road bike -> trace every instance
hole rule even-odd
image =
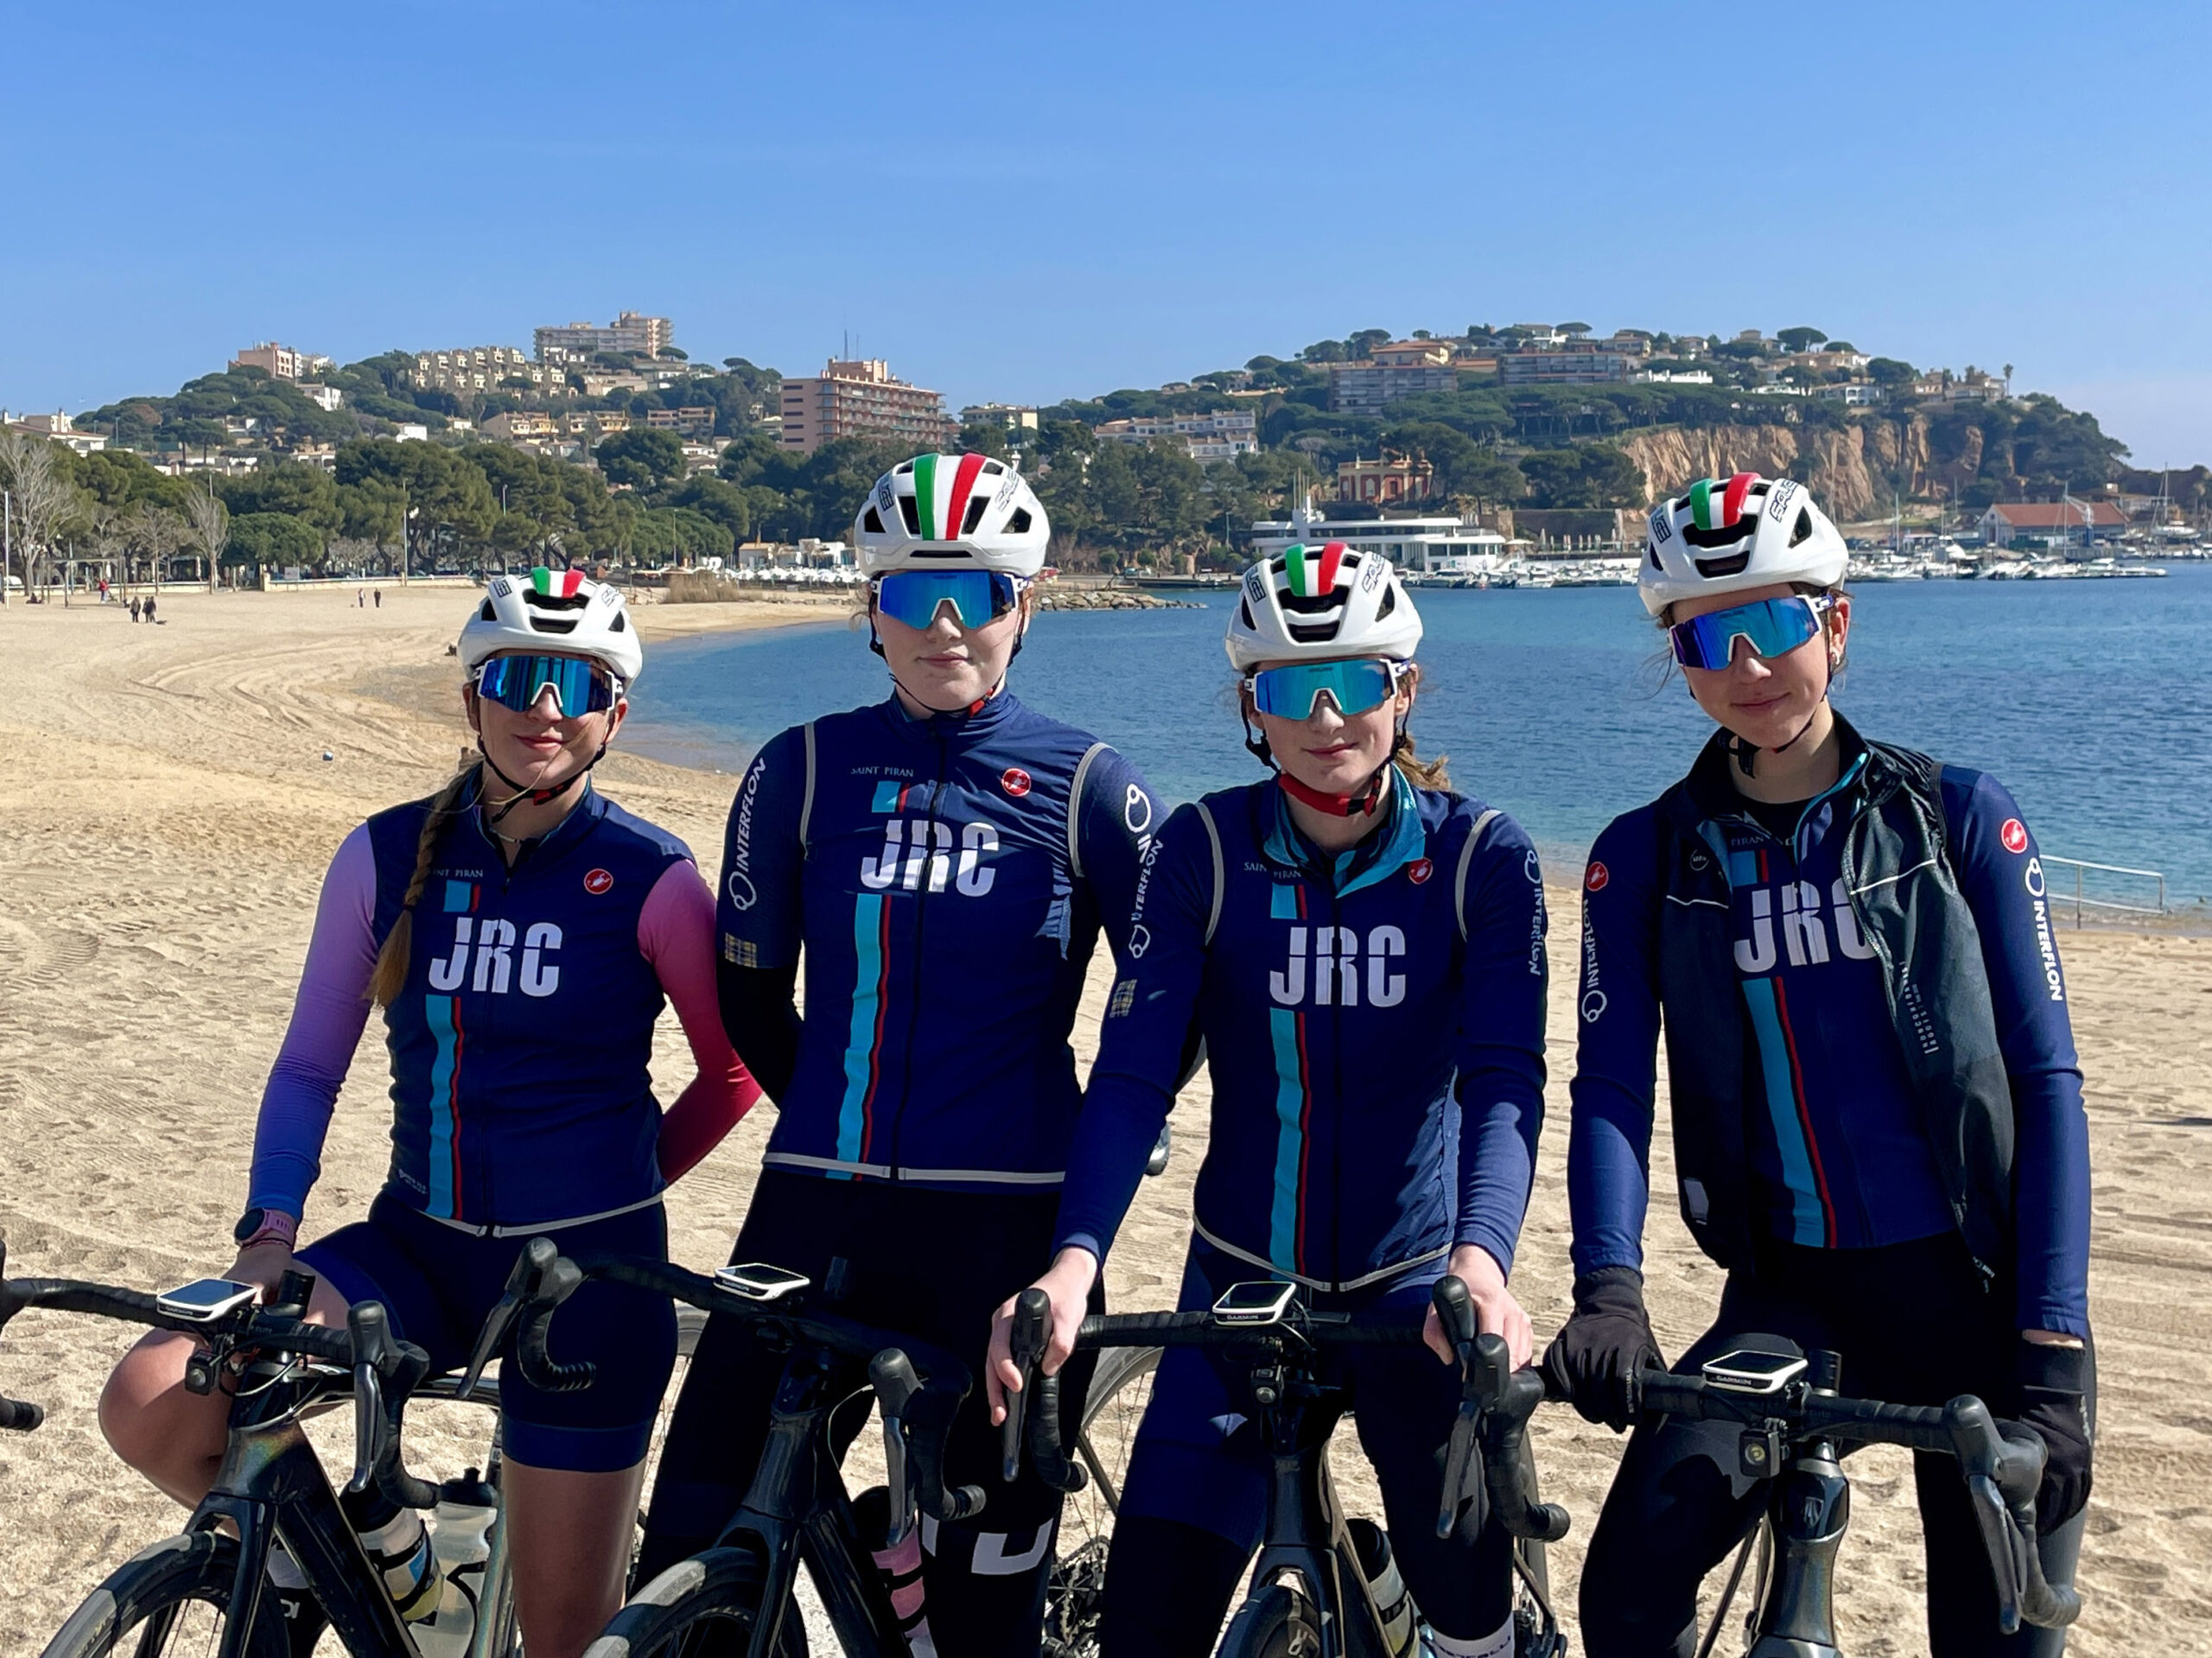
[[[1350,1401],[1318,1378],[1322,1349],[1343,1345],[1419,1344],[1420,1323],[1317,1311],[1296,1286],[1270,1283],[1233,1286],[1213,1310],[1088,1317],[1076,1343],[1102,1354],[1083,1420],[1071,1435],[1061,1420],[1056,1380],[1037,1371],[1050,1309],[1041,1292],[1027,1292],[1018,1300],[1012,1355],[1025,1375],[1022,1388],[1010,1392],[1004,1432],[1008,1471],[1025,1453],[1046,1482],[1072,1494],[1103,1486],[1109,1508],[1119,1506],[1119,1468],[1109,1470],[1094,1427],[1123,1385],[1148,1379],[1164,1347],[1192,1346],[1211,1350],[1241,1372],[1249,1413],[1271,1462],[1262,1542],[1248,1592],[1218,1647],[1224,1658],[1315,1655],[1319,1658],[1389,1658],[1414,1650],[1420,1636],[1401,1607],[1377,1604],[1380,1527],[1345,1515],[1328,1468],[1327,1445]],[[1433,1299],[1461,1369],[1462,1399],[1448,1445],[1438,1523],[1440,1536],[1459,1526],[1470,1505],[1484,1505],[1516,1541],[1516,1651],[1522,1658],[1559,1658],[1565,1647],[1551,1608],[1543,1547],[1567,1532],[1566,1511],[1540,1501],[1524,1426],[1544,1392],[1534,1370],[1513,1371],[1500,1338],[1479,1334],[1464,1284],[1449,1275],[1438,1283]],[[1096,1651],[1096,1584],[1084,1580],[1091,1602],[1065,1610],[1081,1651]],[[1147,1356],[1109,1377],[1106,1368],[1117,1350]]]

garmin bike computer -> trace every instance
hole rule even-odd
[[[156,1295],[156,1305],[161,1312],[175,1318],[198,1322],[213,1322],[255,1300],[260,1293],[257,1286],[215,1278],[205,1278]]]
[[[776,1302],[808,1286],[811,1280],[806,1275],[765,1263],[749,1263],[722,1267],[714,1274],[718,1285],[747,1299],[763,1303]]]
[[[1289,1282],[1256,1281],[1231,1285],[1216,1301],[1211,1312],[1216,1322],[1222,1324],[1270,1325],[1281,1320],[1296,1296],[1296,1286]]]
[[[1777,1354],[1751,1350],[1736,1350],[1707,1361],[1701,1367],[1701,1375],[1708,1386],[1729,1392],[1757,1395],[1776,1394],[1807,1372],[1809,1362],[1801,1355]]]

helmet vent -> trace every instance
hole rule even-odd
[[[558,612],[581,611],[588,607],[592,598],[580,591],[575,595],[566,598],[540,594],[532,589],[525,589],[523,595],[526,606],[534,609]],[[566,626],[559,631],[569,631]]]
[[[1758,520],[1755,516],[1747,515],[1732,524],[1707,530],[1700,529],[1693,523],[1682,525],[1681,531],[1684,541],[1692,547],[1709,549],[1731,546],[1741,540],[1748,540],[1756,534]]]
[[[913,461],[910,460],[901,463],[893,469],[894,475],[900,475],[910,474],[913,472],[914,465]]]
[[[1032,527],[1033,518],[1027,508],[1018,508],[1010,515],[1006,526],[1007,533],[1017,535],[1027,533]]]
[[[496,622],[498,619],[491,600],[486,599],[480,609],[478,619],[486,622]]]
[[[530,619],[532,632],[564,635],[574,632],[577,625],[576,618],[535,617]]]
[[[864,532],[880,535],[884,533],[884,526],[876,507],[871,504],[863,514],[862,527]]]
[[[1376,618],[1377,621],[1388,617],[1395,611],[1396,601],[1395,583],[1387,585],[1376,613]]]
[[[608,627],[609,632],[621,632],[626,631],[626,616],[619,610]]]
[[[1692,560],[1701,576],[1712,579],[1732,576],[1740,574],[1746,569],[1750,561],[1751,549],[1747,546],[1743,551],[1732,555],[1713,558],[1696,558]]]
[[[979,492],[970,500],[963,518],[960,532],[963,536],[972,535],[978,526],[989,503],[988,499]]]
[[[995,461],[986,462],[982,469],[983,475],[995,476],[1002,474],[1006,469],[1002,464]]]
[[[1801,507],[1793,529],[1789,545],[1794,548],[1810,538],[1814,532],[1813,524],[1809,511]]]
[[[920,533],[918,511],[915,498],[912,495],[900,495],[897,500],[903,522],[907,533],[918,537]]]

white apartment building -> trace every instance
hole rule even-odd
[[[639,353],[650,359],[673,344],[671,320],[624,311],[604,328],[582,321],[562,326],[540,327],[533,331],[536,357],[540,363],[552,367],[575,361],[588,361],[598,353]]]

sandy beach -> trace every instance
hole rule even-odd
[[[164,593],[160,626],[133,626],[119,607],[10,606],[0,613],[0,655],[15,670],[0,731],[0,1204],[10,1275],[75,1275],[152,1288],[221,1269],[243,1193],[257,1101],[286,1021],[324,867],[342,835],[370,811],[434,790],[461,752],[456,664],[444,655],[467,603],[459,589],[386,588],[382,608],[358,609],[352,588],[303,594]],[[2063,934],[2085,1070],[2095,1171],[2094,1307],[2102,1363],[2102,1426],[2075,1651],[2212,1652],[2212,1412],[2204,1391],[2204,1300],[2212,1300],[2212,938],[2095,931]],[[0,1392],[42,1402],[49,1420],[37,1433],[0,1435],[0,1506],[10,1555],[0,1578],[0,1658],[35,1652],[107,1570],[182,1519],[107,1452],[92,1414],[99,1383],[130,1332],[92,1319],[29,1314],[0,1337]],[[1843,1556],[1842,1642],[1853,1655],[1923,1653],[1918,1525],[1904,1458],[1870,1452],[1855,1459],[1854,1524]],[[1567,1311],[1566,1129],[1578,927],[1573,891],[1554,893],[1551,1117],[1516,1283],[1544,1340]],[[1204,1147],[1203,1081],[1178,1109],[1173,1166],[1146,1188],[1113,1261],[1117,1307],[1166,1305],[1180,1269],[1190,1186]],[[308,1238],[362,1214],[384,1176],[390,1127],[380,1028],[372,1024],[341,1101],[304,1230]],[[773,1115],[764,1106],[668,1199],[675,1255],[695,1267],[722,1260]],[[1613,1436],[1554,1409],[1538,1418],[1545,1492],[1573,1510],[1576,1530],[1554,1553],[1554,1580],[1570,1631],[1580,1553],[1618,1449]],[[616,753],[597,774],[607,793],[683,835],[711,866],[719,847],[730,780]],[[1663,1200],[1654,1204],[1649,1273],[1662,1342],[1672,1354],[1703,1326],[1719,1283]],[[819,607],[747,603],[648,609],[646,635],[823,619]],[[470,1453],[467,1412],[414,1433],[416,1460],[452,1472]],[[656,1063],[665,1099],[690,1076],[675,1021],[664,1019]],[[1086,1064],[1095,1045],[1103,977],[1096,973],[1075,1039]],[[1362,1503],[1356,1451],[1339,1465]],[[326,1446],[344,1442],[342,1422],[315,1430]]]

